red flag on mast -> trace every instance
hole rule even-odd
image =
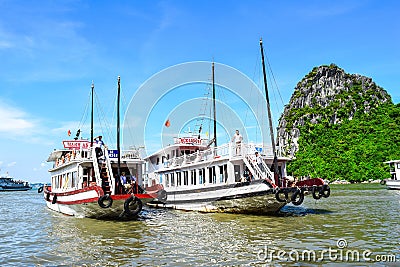
[[[167,127],[170,127],[170,120],[168,119],[165,123],[166,128]]]
[[[71,131],[69,129],[68,131],[68,136],[72,135],[71,134]]]

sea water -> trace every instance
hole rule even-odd
[[[288,204],[278,216],[262,216],[231,214],[216,214],[145,208],[138,220],[126,222],[99,220],[66,216],[47,209],[42,195],[35,190],[24,192],[0,192],[0,266],[288,266],[398,266],[400,262],[400,191],[391,191],[378,184],[357,184],[353,185],[332,185],[331,197],[315,201],[311,196],[307,196],[305,201],[299,208]]]

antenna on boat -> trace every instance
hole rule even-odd
[[[93,131],[94,125],[93,127],[93,122],[94,118],[93,120],[94,100],[94,83],[92,79],[91,92],[91,148],[93,145]]]
[[[120,179],[120,174],[121,176],[120,169],[120,76],[118,76],[118,81],[117,100],[117,139],[118,163],[117,167],[118,179]]]
[[[263,75],[264,81],[264,85],[266,97],[267,106],[269,123],[272,147],[274,157],[273,162],[274,169],[275,183],[276,181],[279,187],[280,184],[280,180],[278,168],[278,161],[276,151],[276,147],[274,138],[274,134],[272,124],[272,118],[269,99],[268,91],[266,74],[264,58],[264,54],[262,38],[260,38],[260,45],[262,60]]]
[[[216,109],[215,84],[215,69],[214,62],[212,62],[212,86],[213,94],[212,92],[213,100],[213,125],[214,143],[214,147],[217,147],[217,142],[216,125]],[[216,153],[216,150],[214,150],[214,153]]]

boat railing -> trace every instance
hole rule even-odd
[[[94,170],[97,184],[101,184],[100,171],[98,160],[95,150],[95,147],[92,147],[91,149],[91,153],[93,156],[92,158]]]
[[[140,155],[139,150],[122,150],[121,153],[121,158],[126,159],[140,159]]]
[[[104,151],[106,166],[108,171],[110,186],[111,192],[115,192],[114,174],[113,173],[110,159],[107,146],[106,148],[105,146]]]
[[[236,144],[228,143],[218,147],[211,147],[205,150],[200,151],[200,150],[190,154],[185,154],[181,156],[169,159],[163,162],[162,165],[158,165],[154,166],[155,169],[164,168],[177,167],[202,161],[208,161],[223,157],[227,157],[237,159],[243,158],[247,155],[254,155],[256,151],[263,151],[264,156],[266,152],[268,156],[272,156],[272,148],[264,148],[256,145],[252,143],[242,143],[239,149],[237,149]],[[265,163],[265,170],[267,167]]]

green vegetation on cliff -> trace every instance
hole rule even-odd
[[[321,122],[317,124],[312,124],[308,123],[300,128],[299,149],[296,154],[296,159],[291,162],[288,167],[288,173],[297,176],[301,176],[320,177],[331,181],[344,179],[345,180],[358,182],[373,179],[378,179],[389,178],[388,166],[382,162],[394,159],[400,159],[400,104],[385,103],[379,106],[367,113],[359,113],[351,120],[345,120],[338,124],[332,124],[325,122]]]

